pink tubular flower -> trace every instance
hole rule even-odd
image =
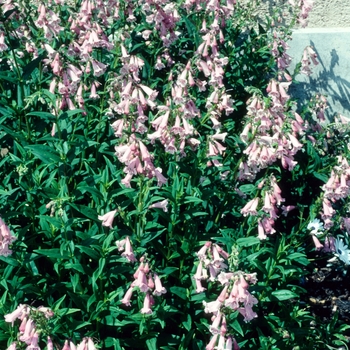
[[[140,311],[140,313],[145,314],[152,314],[152,312],[151,307],[150,309],[151,303],[150,295],[148,292],[145,297],[143,307]]]
[[[69,345],[70,349],[68,350],[77,350],[77,348],[73,342],[71,341],[69,341]]]
[[[204,260],[206,257],[206,253],[208,249],[211,245],[211,242],[209,241],[207,242],[206,242],[200,250],[196,253],[198,257],[200,260]]]
[[[7,349],[8,350],[17,350],[17,343],[14,342],[12,343],[11,344]]]
[[[203,300],[203,304],[205,308],[205,313],[213,313],[215,315],[219,312],[220,308],[222,305],[222,303],[218,300],[216,300],[208,303],[204,301]]]
[[[62,350],[71,350],[69,343],[68,339],[67,341],[66,339],[63,347]]]
[[[47,340],[47,350],[54,350],[53,342],[52,341],[50,337],[48,335]]]
[[[127,236],[125,239],[125,250],[121,255],[125,257],[130,261],[128,262],[135,262],[137,261],[134,254],[129,237]]]
[[[97,348],[96,348],[92,339],[93,338],[88,337],[87,344],[88,342],[87,346],[88,344],[88,350],[97,350]]]
[[[228,287],[228,285],[226,285],[223,289],[219,295],[217,300],[222,304],[223,304],[226,299],[226,295]]]
[[[267,238],[266,233],[265,235],[265,230],[263,225],[261,219],[258,219],[258,238],[261,240],[263,240]]]
[[[144,293],[148,291],[149,290],[147,278],[145,273],[143,269],[140,268],[138,271],[137,275],[137,279],[133,282],[131,286],[134,287],[139,287],[140,291]]]
[[[334,237],[330,236],[327,236],[325,239],[323,251],[326,252],[335,252],[336,250],[335,245],[335,241]]]
[[[258,317],[256,313],[253,311],[251,306],[249,305],[245,305],[245,307],[242,307],[237,310],[244,316],[244,321],[247,322],[248,322],[257,317]]]
[[[31,342],[33,337],[36,332],[35,328],[35,324],[33,320],[29,318],[26,324],[24,333],[19,337],[19,340],[28,344],[28,346]]]
[[[23,304],[20,304],[17,308],[16,310],[15,310],[11,313],[4,316],[6,322],[12,323],[12,327],[16,319],[20,319],[23,320],[23,319],[29,312],[27,305]]]
[[[202,261],[200,261],[197,267],[197,269],[195,275],[192,277],[196,280],[201,280],[203,275],[203,268],[202,264],[203,265]]]
[[[205,291],[207,289],[203,287],[200,280],[196,279],[195,278],[196,288],[196,293],[201,293]]]
[[[214,334],[210,341],[207,345],[205,349],[208,350],[213,350],[215,349],[215,345],[217,341],[219,334],[215,334],[215,336]]]
[[[77,350],[97,350],[94,344],[92,339],[89,337],[85,338],[84,338],[82,342],[77,346]]]
[[[26,323],[27,323],[28,319],[27,317],[24,317],[21,323],[19,329],[19,331],[22,335],[25,331]]]
[[[12,254],[12,250],[8,250],[9,245],[15,241],[16,237],[12,235],[12,234],[9,228],[1,218],[0,219],[0,255],[7,256],[8,256]]]
[[[315,235],[312,235],[313,240],[315,245],[316,250],[320,250],[325,246],[323,246]]]
[[[157,208],[161,209],[165,212],[169,211],[168,210],[167,205],[168,207],[168,200],[166,199],[167,200],[162,200],[164,201],[154,203],[149,206],[149,209],[153,208]]]
[[[0,31],[0,52],[3,51],[7,50],[8,48],[8,47],[5,42],[5,37],[4,32]]]
[[[108,66],[98,61],[94,60],[92,60],[92,66],[93,68],[94,76],[98,77],[102,75],[106,70]]]
[[[159,296],[166,293],[167,291],[162,285],[161,281],[158,275],[154,273],[153,276],[154,274],[155,289],[153,293],[154,294],[158,296]]]
[[[220,334],[220,326],[221,322],[222,314],[219,310],[215,317],[212,323],[209,328],[209,331],[213,334]]]
[[[240,350],[240,347],[239,347],[237,342],[235,338],[233,338],[233,350]]]
[[[163,184],[165,184],[167,183],[167,179],[162,175],[162,169],[160,168],[155,168],[154,170],[154,174],[157,179],[157,184],[160,188]]]
[[[118,249],[118,251],[124,251],[125,243],[126,243],[126,239],[121,239],[123,240],[119,240],[115,242],[116,245]]]
[[[155,288],[155,284],[154,282],[151,274],[148,274],[148,280],[147,284],[149,289],[152,290]]]
[[[225,343],[226,343],[226,339],[225,334],[221,333],[220,332],[219,339],[216,349],[221,350],[226,350]]]
[[[78,350],[88,350],[87,346],[87,342],[86,338],[84,338],[81,343],[78,344],[77,349]]]
[[[131,300],[132,295],[133,291],[133,287],[130,287],[125,294],[122,300],[121,299],[121,303],[122,303],[127,306],[131,306],[130,300]]]
[[[115,214],[116,214],[117,210],[114,210],[107,213],[102,216],[98,216],[98,219],[102,221],[102,226],[109,227],[109,228],[113,228],[112,226]]]
[[[241,209],[241,214],[242,212],[243,216],[247,216],[248,214],[253,215],[257,215],[257,209],[256,211],[259,201],[259,197],[255,198],[250,201]]]
[[[282,211],[282,215],[287,216],[289,212],[297,208],[296,206],[290,205],[286,206],[282,205],[281,208],[283,212]]]

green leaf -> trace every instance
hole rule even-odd
[[[56,311],[56,314],[59,316],[63,316],[74,313],[82,311],[80,309],[76,308],[62,308],[64,309],[60,309]],[[80,328],[79,326],[78,328]]]
[[[44,163],[47,164],[57,163],[61,161],[61,157],[60,157],[59,153],[52,148],[48,146],[44,145],[29,145],[24,147],[27,149],[39,159]]]
[[[244,184],[246,185],[241,185],[238,189],[244,193],[249,194],[249,195],[255,192],[256,188],[256,186],[251,184]]]
[[[188,313],[187,318],[187,320],[182,322],[182,324],[187,331],[191,331],[190,330],[192,326],[192,320],[190,315]]]
[[[170,287],[170,291],[174,294],[181,298],[181,299],[185,300],[189,299],[187,297],[187,289],[185,288],[173,286],[174,287]]]
[[[12,194],[21,188],[14,188],[16,189],[8,190],[4,190],[0,189],[0,195],[3,196],[8,196]]]
[[[38,57],[34,59],[28,64],[23,68],[23,73],[22,78],[23,80],[27,80],[34,70],[39,67],[40,62],[42,61],[45,56],[45,55],[42,54],[38,56]]]
[[[67,253],[65,253],[61,254],[60,249],[54,248],[52,249],[43,249],[33,250],[35,253],[46,256],[50,258],[59,259],[67,259],[71,258],[69,254]]]
[[[156,232],[148,232],[141,241],[140,244],[143,247],[148,243],[153,240],[157,237],[161,235],[166,229],[167,228],[163,228],[163,229],[155,233]]]
[[[243,338],[244,334],[244,333],[238,320],[236,319],[232,322],[230,322],[230,326],[232,326],[232,328],[238,332]]]
[[[186,204],[191,203],[193,203],[198,204],[203,202],[203,200],[197,197],[190,196],[186,196],[185,199],[184,203]]]
[[[280,301],[286,300],[298,297],[299,296],[291,291],[287,290],[277,290],[272,292],[271,295],[276,298]]]
[[[91,325],[91,322],[90,322],[84,321],[86,322],[79,322],[75,328],[73,329],[76,330],[77,330],[89,325]],[[76,310],[78,310],[73,312],[81,311],[78,309],[73,309]],[[70,310],[74,310],[72,309],[70,309]],[[71,311],[70,313],[72,313]]]
[[[99,261],[100,256],[95,250],[89,247],[87,247],[80,245],[76,245],[76,249],[77,248],[89,256],[93,259],[97,261],[98,259]]]
[[[314,177],[315,177],[321,180],[322,182],[327,183],[328,179],[329,179],[327,175],[316,172],[313,172]]]
[[[70,206],[88,218],[94,220],[94,221],[98,221],[98,216],[95,210],[86,206],[72,203],[69,203]]]
[[[261,243],[260,242],[260,240],[256,237],[247,237],[245,238],[238,238],[236,242],[238,246],[243,247],[248,247],[253,245]]]
[[[146,340],[146,343],[148,350],[157,350],[157,338],[154,338]]]
[[[174,272],[180,269],[176,267],[167,267],[161,271],[161,274],[168,275],[169,275]]]
[[[89,194],[93,195],[102,200],[103,198],[103,197],[102,193],[95,188],[94,187],[81,185],[79,184],[77,188],[79,190],[84,194],[86,192],[91,193]]]
[[[6,133],[10,135],[16,139],[24,141],[25,139],[24,135],[20,133],[15,132],[11,129],[1,124],[0,125],[0,130],[4,130]],[[1,75],[0,77],[1,79]]]
[[[64,295],[53,304],[52,307],[51,307],[54,312],[56,312],[60,307],[60,306],[66,297],[66,294]]]
[[[123,350],[120,344],[120,343],[119,339],[115,338],[108,337],[108,339],[107,337],[104,343],[106,347],[106,348],[110,348],[110,347],[114,346],[114,350]]]
[[[38,117],[45,120],[52,121],[56,121],[56,116],[48,112],[31,112],[26,114],[28,115],[26,116],[33,116]]]

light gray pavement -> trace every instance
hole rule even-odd
[[[301,60],[304,48],[309,45],[313,47],[318,56],[319,65],[313,67],[313,74],[309,77],[300,73],[297,77],[299,84],[292,87],[290,91],[297,96],[299,100],[299,104],[305,103],[310,97],[316,93],[326,94],[329,105],[326,115],[331,121],[336,113],[340,113],[346,116],[350,117],[350,28],[307,28],[295,30],[292,36],[293,40],[289,42],[290,48],[287,53],[293,57],[293,61],[290,72],[294,72],[295,64]]]

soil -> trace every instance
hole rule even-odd
[[[315,255],[314,269],[305,278],[303,285],[307,292],[304,296],[304,301],[309,307],[309,311],[323,322],[327,323],[331,321],[334,315],[338,310],[338,319],[348,323],[350,322],[350,271],[347,273],[347,267],[340,263],[335,263],[331,266],[323,256],[319,256]]]

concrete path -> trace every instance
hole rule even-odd
[[[295,30],[293,34],[293,40],[289,42],[290,48],[288,52],[293,58],[293,63],[290,71],[294,72],[295,64],[301,60],[304,48],[309,45],[313,47],[318,56],[319,65],[313,68],[313,74],[309,77],[301,74],[296,77],[300,84],[293,86],[291,90],[300,99],[299,104],[303,103],[313,95],[318,92],[327,96],[329,107],[326,114],[331,122],[335,114],[341,114],[350,117],[350,28],[307,28]]]

